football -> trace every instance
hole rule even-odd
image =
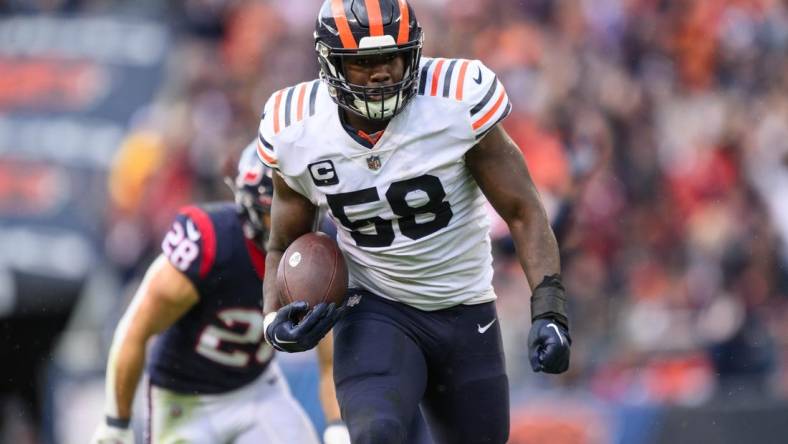
[[[277,272],[277,283],[283,303],[287,304],[299,300],[304,300],[312,307],[321,302],[334,303],[338,306],[344,301],[348,283],[347,267],[342,254],[334,240],[322,233],[307,233],[294,241],[285,251],[279,264]]]

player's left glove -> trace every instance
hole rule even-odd
[[[340,311],[333,303],[329,304],[323,303],[317,304],[310,312],[309,305],[304,301],[295,301],[274,312],[267,314],[264,319],[264,333],[266,341],[275,349],[286,352],[299,352],[308,350],[316,346],[319,342],[333,326],[339,316]]]
[[[340,421],[329,423],[326,427],[323,434],[323,444],[351,444],[349,432],[345,424]]]
[[[528,338],[529,358],[532,368],[535,372],[558,373],[565,372],[569,367],[571,339],[569,335],[568,320],[566,305],[565,291],[559,275],[545,276],[545,278],[534,291],[531,300],[532,323]]]

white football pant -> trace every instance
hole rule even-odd
[[[212,395],[192,395],[177,393],[154,385],[149,385],[146,443],[157,444],[213,444],[218,443],[251,444],[267,443],[276,444],[319,444],[316,432],[306,413],[292,395],[285,379],[276,362],[272,362],[263,374],[247,386],[227,393]]]

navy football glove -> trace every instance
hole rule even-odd
[[[329,304],[323,303],[317,304],[310,312],[308,304],[304,301],[296,301],[283,307],[276,312],[266,315],[264,325],[265,339],[275,349],[286,352],[299,352],[308,350],[316,346],[319,342],[333,326],[340,314],[340,310],[333,303]],[[304,314],[303,318],[299,322],[298,319]]]
[[[528,339],[529,353],[529,358],[532,368],[535,372],[558,373],[564,372],[568,369],[569,363],[571,339],[567,330],[558,322],[548,319],[539,319],[532,322],[531,328]]]
[[[565,291],[558,274],[546,277],[534,290],[531,300],[532,323],[528,338],[529,359],[534,372],[561,373],[568,369],[570,357],[570,348],[572,341],[569,335]]]

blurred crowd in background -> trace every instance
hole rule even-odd
[[[628,400],[686,401],[703,399],[718,379],[746,377],[770,393],[788,394],[788,369],[777,374],[788,350],[788,80],[788,9],[780,1],[660,1],[656,0],[532,1],[479,0],[458,6],[446,0],[412,1],[426,34],[425,55],[481,59],[501,77],[515,108],[503,125],[522,149],[561,237],[565,279],[572,302],[573,370],[561,383],[587,386],[601,396]],[[238,151],[254,138],[261,108],[270,93],[284,86],[316,77],[317,67],[310,37],[319,0],[298,2],[186,2],[172,15],[181,34],[160,99],[142,113],[121,151],[110,183],[113,200],[107,252],[116,263],[135,270],[153,254],[177,207],[186,202],[227,197],[220,177],[230,173]],[[531,378],[523,338],[529,324],[526,284],[508,242],[505,225],[495,230],[497,282],[514,384]]]
[[[589,394],[604,401],[631,404],[665,403],[692,406],[718,399],[788,397],[788,5],[776,0],[410,0],[426,33],[424,55],[481,59],[499,75],[515,108],[503,125],[520,146],[559,236],[571,311],[572,363],[569,374],[548,378],[533,374],[528,367],[525,340],[529,324],[528,289],[503,223],[494,224],[496,288],[515,404],[545,387],[553,391]],[[109,203],[106,208],[105,253],[123,282],[133,282],[158,251],[160,240],[178,208],[185,203],[231,198],[220,179],[232,173],[239,152],[255,137],[259,115],[268,95],[280,88],[318,76],[311,34],[320,0],[286,1],[187,0],[178,2],[26,1],[0,1],[0,12],[61,11],[102,14],[132,12],[165,21],[174,34],[164,81],[153,103],[137,111],[108,173]]]

